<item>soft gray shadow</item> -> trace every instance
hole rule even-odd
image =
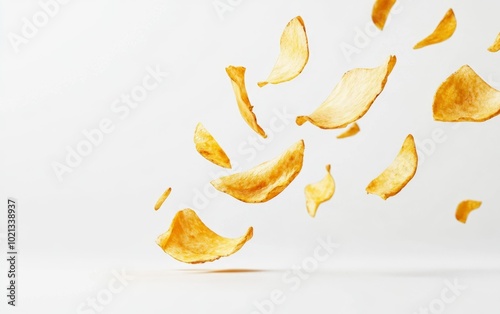
[[[213,270],[202,270],[199,272],[206,273],[250,273],[265,272],[269,272],[273,270],[259,269],[215,269]]]
[[[193,274],[228,274],[251,273],[255,273],[272,272],[277,270],[261,269],[248,269],[244,268],[238,269],[233,269],[174,269],[158,271],[132,271],[128,272],[130,275],[139,277],[140,278],[159,278],[170,277],[174,275]]]

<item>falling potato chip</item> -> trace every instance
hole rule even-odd
[[[494,42],[488,49],[488,51],[493,52],[498,52],[500,49],[500,33],[499,33],[496,38]]]
[[[489,85],[480,77],[476,74],[474,70],[467,65],[463,65],[460,69],[445,80],[438,89],[434,97],[433,110],[433,116],[436,121],[453,122],[467,121],[472,122],[480,122],[485,121],[494,117],[500,113],[500,92]]]
[[[345,73],[340,81],[328,97],[313,113],[308,116],[300,116],[296,118],[296,124],[301,125],[308,121],[317,126],[323,129],[331,129],[342,128],[359,119],[365,114],[378,96],[383,90],[387,81],[388,77],[396,63],[396,56],[390,56],[384,64],[375,68],[359,68],[351,70]]]
[[[248,203],[258,203],[265,202],[273,198],[283,191],[295,178],[299,173],[302,167],[304,151],[304,143],[301,139],[280,156],[272,160],[263,163],[245,172],[238,173],[222,177],[212,181],[211,184],[218,190],[228,194],[241,201]]]
[[[482,202],[480,201],[468,200],[467,200],[460,202],[461,203],[457,206],[456,213],[456,219],[461,222],[465,224],[469,215],[472,211],[477,209],[481,206]]]
[[[215,164],[225,168],[231,168],[231,164],[228,157],[224,151],[213,137],[200,122],[198,124],[195,131],[194,140],[197,151],[205,158]]]
[[[230,78],[233,88],[240,113],[247,124],[256,132],[264,138],[268,137],[267,136],[264,130],[258,125],[256,117],[252,110],[253,108],[248,97],[245,84],[245,79],[244,79],[246,68],[244,67],[238,67],[230,66],[225,69]]]
[[[193,264],[213,261],[233,254],[239,250],[253,235],[253,227],[249,228],[244,236],[237,238],[225,238],[215,233],[204,224],[192,209],[185,209],[177,212],[168,230],[157,238],[156,243],[168,254],[179,261]]]
[[[276,84],[289,81],[298,76],[302,71],[307,63],[309,56],[308,40],[307,37],[304,23],[301,17],[297,16],[288,23],[283,32],[280,41],[280,54],[270,74],[266,80],[258,83],[258,87],[263,87],[269,83]]]
[[[166,199],[170,194],[172,189],[170,186],[160,197],[153,208],[157,211],[162,205]]]
[[[397,156],[390,166],[383,171],[379,176],[370,182],[366,189],[367,193],[378,195],[385,200],[390,197],[395,195],[401,191],[414,176],[417,168],[418,158],[413,136],[410,133],[406,138]]]
[[[337,136],[338,140],[339,139],[350,137],[356,135],[360,130],[360,129],[357,123],[354,123],[345,131]]]
[[[455,31],[457,24],[455,16],[453,10],[449,9],[441,21],[431,35],[430,35],[415,45],[413,48],[416,49],[422,48],[426,46],[436,44],[444,41],[448,39],[452,36]]]
[[[377,27],[382,31],[385,25],[385,24],[390,12],[396,1],[397,0],[376,0],[373,7],[372,12],[372,20]]]
[[[310,184],[305,187],[306,205],[308,213],[311,217],[315,217],[318,208],[320,204],[325,202],[331,199],[335,191],[335,182],[330,172],[330,165],[327,165],[326,168],[327,173],[325,177],[320,181],[316,183]]]

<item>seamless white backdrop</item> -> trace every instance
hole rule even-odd
[[[469,313],[480,300],[487,314],[490,293],[500,265],[499,191],[500,128],[497,118],[483,123],[447,124],[432,120],[432,100],[439,83],[464,64],[469,64],[491,85],[500,89],[500,56],[486,50],[500,30],[499,4],[493,1],[398,1],[384,32],[375,32],[370,19],[372,1],[225,1],[69,1],[16,52],[8,37],[22,32],[24,18],[30,19],[42,10],[38,1],[0,1],[0,88],[1,198],[14,197],[19,200],[19,313],[73,313],[90,296],[97,294],[116,270],[124,268],[136,277],[103,313],[159,313],[252,312],[255,300],[265,298],[280,282],[282,273],[312,254],[318,239],[332,238],[340,246],[297,298],[274,310],[283,313],[298,312],[310,305],[329,313],[411,313],[438,296],[444,277],[468,281],[470,294],[451,313]],[[305,139],[306,149],[303,171],[283,193],[265,204],[246,204],[210,189],[208,182],[224,171],[197,155],[192,140],[196,123],[202,122],[227,152],[233,163],[245,170],[278,155],[297,140]],[[337,131],[325,131],[308,124],[298,127],[294,117],[312,112],[328,95],[345,71],[357,67],[376,67],[392,53],[399,59],[386,87],[369,112],[359,122],[362,131],[352,139],[336,140]],[[236,254],[210,264],[185,265],[164,254],[155,243],[156,237],[167,229],[176,211],[188,206],[195,209],[206,224],[223,236],[236,237],[253,225],[255,237]],[[290,82],[258,88],[256,82],[266,78],[279,52],[279,38],[286,23],[298,14],[304,18],[309,39],[310,59],[302,74]],[[365,193],[365,186],[392,161],[408,132],[414,134],[421,158],[416,176],[400,194],[386,201]],[[247,89],[259,121],[271,136],[263,143],[241,118],[224,68],[229,65],[247,66]],[[65,162],[68,147],[75,149],[85,138],[82,131],[96,129],[104,118],[110,121],[112,129],[82,162],[59,181],[52,164]],[[332,200],[321,206],[314,220],[306,214],[303,186],[321,179],[329,162],[338,187]],[[127,116],[112,110],[115,101],[136,88],[153,69],[167,74]],[[414,51],[413,45],[430,33],[451,6],[459,24],[453,38],[441,44]],[[482,199],[483,205],[464,226],[454,219],[455,206],[463,199]],[[182,270],[231,269],[268,270],[272,272],[194,273]],[[159,212],[152,210],[157,199],[168,185],[174,190]],[[337,293],[339,301],[331,303],[324,289]],[[370,285],[386,287],[387,295],[369,290]],[[192,294],[199,300],[178,308]],[[224,13],[215,8],[222,3],[229,7]],[[0,232],[6,233],[3,213]],[[407,280],[389,274],[408,274]],[[390,306],[386,303],[399,296],[399,301]]]

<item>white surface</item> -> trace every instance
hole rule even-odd
[[[211,1],[70,1],[16,53],[8,40],[9,32],[20,33],[24,17],[30,18],[41,9],[36,1],[5,1],[1,2],[0,101],[0,200],[11,196],[19,199],[19,313],[75,313],[82,302],[104,289],[112,276],[111,269],[126,269],[137,276],[101,313],[252,313],[254,302],[266,298],[273,289],[287,288],[279,278],[291,267],[312,255],[319,239],[331,238],[341,246],[312,275],[307,284],[276,309],[276,313],[302,313],[313,308],[319,313],[413,313],[439,296],[444,280],[458,278],[470,286],[445,313],[488,313],[498,291],[500,256],[499,161],[499,118],[478,124],[453,125],[432,121],[432,97],[440,83],[463,64],[469,64],[494,87],[500,87],[500,55],[485,51],[500,30],[499,3],[492,1],[401,1],[383,32],[373,35],[348,58],[340,47],[354,44],[357,32],[371,26],[372,0],[340,1],[232,1],[234,7],[220,19]],[[198,155],[191,140],[196,123],[201,121],[243,170],[276,156],[301,137],[307,142],[303,171],[282,194],[265,204],[244,204],[224,194],[212,192],[207,183],[222,171]],[[381,64],[390,53],[398,56],[398,62],[383,93],[359,123],[362,131],[352,139],[336,140],[337,131],[323,131],[309,124],[297,127],[294,116],[309,113],[325,99],[345,71],[357,67],[373,67]],[[166,255],[155,245],[156,236],[166,230],[176,210],[192,206],[211,229],[225,236],[239,236],[252,224],[255,237],[233,256],[205,265],[183,265]],[[287,21],[301,14],[307,27],[311,55],[304,72],[291,82],[259,89],[255,83],[267,77],[279,53],[279,38]],[[400,194],[386,201],[365,193],[364,187],[392,161],[408,132],[415,136],[421,160],[416,176]],[[257,118],[270,135],[265,144],[250,144],[258,137],[240,118],[225,67],[229,65],[247,66],[247,87]],[[64,162],[67,146],[74,148],[84,139],[81,131],[97,128],[102,118],[111,120],[115,129],[60,182],[52,169],[53,162]],[[112,103],[141,83],[151,67],[170,73],[128,117],[111,110]],[[315,219],[308,217],[302,187],[323,177],[326,163],[330,163],[338,187],[333,200],[321,206]],[[444,43],[414,51],[413,45],[432,31],[449,7],[453,7],[459,23],[455,35]],[[482,200],[484,205],[463,225],[454,220],[455,205],[467,198]],[[154,203],[168,185],[174,189],[160,211],[153,212]],[[259,272],[200,273],[183,270],[272,270]],[[442,143],[430,142],[435,132],[444,133]],[[283,126],[271,129],[270,120],[279,118]],[[5,232],[4,213],[0,231]],[[208,193],[202,201],[199,193]]]

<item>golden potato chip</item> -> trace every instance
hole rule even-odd
[[[228,157],[224,151],[213,137],[204,126],[200,123],[198,123],[195,130],[194,139],[196,150],[205,158],[215,164],[225,168],[231,168],[231,164]]]
[[[249,228],[244,236],[237,238],[226,238],[219,235],[214,232],[206,226],[192,209],[188,208],[177,212],[168,230],[157,238],[156,243],[168,254],[174,258],[182,262],[194,264],[214,261],[220,258],[231,255],[238,251],[253,235],[253,227]]]
[[[500,113],[500,92],[489,85],[480,77],[476,74],[474,70],[467,65],[464,65],[444,81],[438,89],[435,95],[433,106],[433,116],[436,121],[453,122],[467,121],[472,122],[480,122],[485,121],[494,117]]]
[[[465,200],[465,201],[460,202],[456,210],[456,219],[461,222],[465,224],[469,215],[472,211],[477,209],[481,206],[482,202],[480,201],[469,200]]]
[[[453,10],[449,9],[432,34],[431,34],[421,41],[412,48],[417,49],[422,48],[426,46],[436,44],[444,41],[450,38],[454,34],[457,24],[455,16]]]
[[[308,121],[317,126],[323,129],[331,129],[342,128],[359,119],[366,113],[378,96],[383,90],[387,81],[388,77],[396,63],[396,56],[390,56],[384,64],[375,68],[359,68],[351,70],[345,73],[340,81],[328,97],[313,113],[308,116],[300,116],[296,118],[296,124],[301,125]]]
[[[350,137],[356,135],[360,130],[360,129],[357,123],[353,123],[347,130],[337,136],[338,140],[339,139]]]
[[[160,197],[157,201],[154,207],[155,210],[157,211],[162,205],[166,199],[170,194],[172,190],[170,186]]]
[[[252,110],[253,108],[248,97],[245,84],[245,77],[244,79],[246,68],[244,67],[238,67],[230,66],[226,68],[226,71],[231,80],[232,85],[240,113],[247,124],[256,132],[264,138],[268,137],[267,136],[264,130],[258,125],[256,117]]]
[[[271,72],[266,80],[258,83],[258,87],[263,87],[269,83],[276,84],[289,81],[298,76],[302,71],[307,63],[309,56],[308,40],[303,19],[298,15],[287,24],[282,34],[280,41],[280,54]]]
[[[372,20],[377,27],[382,31],[384,27],[387,19],[389,15],[390,11],[396,2],[396,0],[376,0],[373,7],[372,12]]]
[[[376,178],[370,182],[366,189],[367,193],[379,195],[384,200],[399,193],[415,175],[417,169],[418,159],[417,153],[413,136],[410,133],[406,138],[397,156],[388,168],[387,168]]]
[[[330,172],[330,165],[327,165],[326,168],[327,173],[325,177],[320,181],[316,183],[310,184],[305,187],[306,205],[308,213],[311,217],[315,217],[318,208],[320,204],[325,202],[331,199],[335,191],[335,182]]]
[[[300,140],[289,148],[280,156],[272,160],[263,163],[245,172],[237,173],[222,177],[212,181],[211,184],[218,190],[232,196],[241,201],[249,203],[258,203],[265,202],[273,198],[283,191],[295,178],[299,173],[302,167],[304,151],[304,141]]]
[[[499,33],[496,38],[494,42],[488,49],[488,51],[493,52],[498,52],[500,49],[500,33]]]

